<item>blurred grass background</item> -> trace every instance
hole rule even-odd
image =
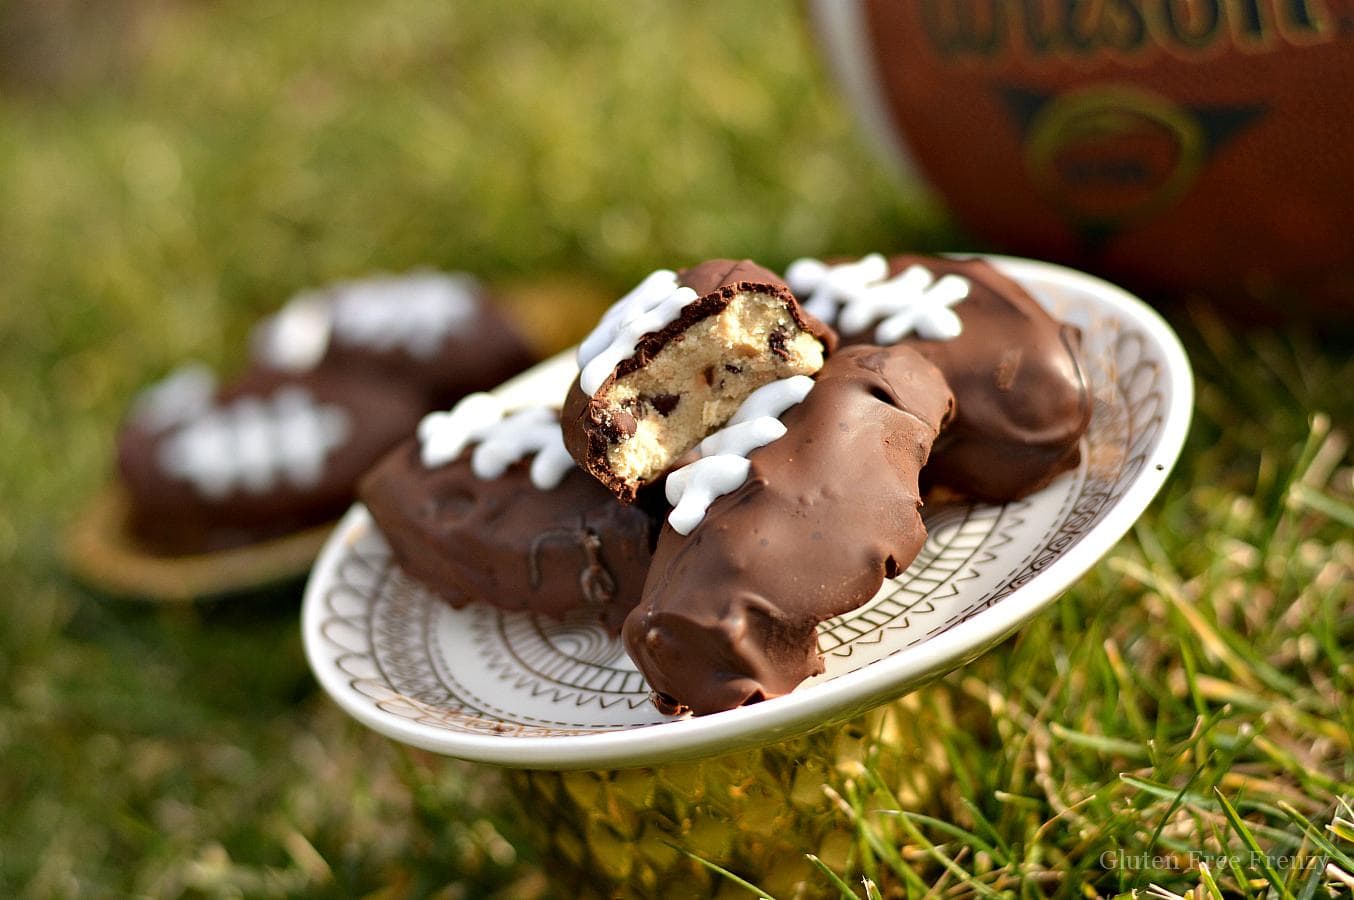
[[[236,366],[248,323],[301,287],[362,272],[430,264],[505,279],[580,272],[616,291],[657,265],[748,254],[775,268],[804,253],[968,246],[937,211],[916,209],[861,146],[824,77],[795,6],[738,0],[698,4],[395,0],[391,3],[139,0],[112,3],[0,1],[0,685],[0,894],[30,896],[568,896],[534,857],[494,772],[406,751],[355,726],[316,692],[298,645],[295,590],[190,609],[149,609],[90,596],[61,572],[58,533],[109,471],[111,432],[134,389],[188,357]],[[1176,478],[1135,533],[1049,614],[987,658],[916,696],[916,716],[931,727],[943,785],[914,804],[936,821],[906,816],[859,771],[842,771],[832,803],[856,848],[847,863],[883,891],[1106,895],[1156,883],[1177,892],[1331,892],[1348,878],[1353,794],[1354,486],[1345,434],[1354,416],[1354,367],[1347,338],[1293,330],[1238,335],[1202,301],[1168,308],[1200,371],[1197,422]],[[1264,866],[1109,871],[1097,862],[1104,849],[1240,851],[1249,841],[1307,860],[1267,881]],[[826,873],[812,891],[836,890]]]

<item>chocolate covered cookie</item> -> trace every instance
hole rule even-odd
[[[640,603],[624,623],[626,649],[654,690],[655,703],[666,712],[712,713],[784,694],[823,668],[816,646],[816,625],[871,600],[885,579],[901,573],[922,548],[927,534],[920,515],[919,474],[954,402],[940,370],[909,346],[855,346],[835,352],[815,379],[790,379],[767,386],[751,396],[729,426],[700,444],[700,460],[670,474],[666,486],[674,509],[661,532]]]
[[[483,287],[470,275],[418,270],[404,275],[380,275],[300,293],[276,313],[260,322],[250,339],[256,364],[289,374],[321,370],[368,375],[400,382],[426,394],[428,410],[448,406],[469,392],[490,389],[535,361],[525,339],[497,308]]]
[[[578,463],[624,502],[631,502],[642,487],[661,478],[681,455],[726,421],[753,390],[775,379],[817,372],[836,337],[823,324],[805,313],[780,277],[749,261],[711,260],[678,272],[659,270],[611,307],[578,350],[579,376],[569,391],[562,415],[566,446]]]
[[[625,506],[574,464],[564,448],[556,410],[536,407],[507,414],[494,398],[482,394],[466,398],[450,413],[434,413],[421,424],[418,437],[398,447],[364,478],[358,491],[404,571],[456,607],[479,601],[512,610],[524,609],[558,618],[580,608],[594,610],[602,624],[615,633],[639,598],[658,526],[657,518],[637,505]]]
[[[956,416],[937,442],[923,478],[924,486],[937,485],[983,501],[1000,503],[1017,499],[1041,488],[1079,463],[1079,442],[1090,422],[1091,400],[1079,359],[1080,333],[1075,327],[1058,322],[1022,287],[982,259],[954,259],[905,255],[887,259],[875,253],[853,263],[831,265],[808,259],[795,262],[786,277],[811,313],[836,326],[844,342],[904,343],[932,361],[945,376],[956,398]]]
[[[326,372],[294,376],[256,369],[229,387],[219,388],[206,368],[189,366],[143,392],[132,407],[117,439],[118,467],[130,498],[132,530],[148,550],[168,555],[206,552],[238,546],[286,534],[336,517],[350,504],[357,478],[415,427],[424,411],[422,396],[400,386]]]

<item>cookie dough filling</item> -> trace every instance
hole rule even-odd
[[[835,334],[803,311],[784,283],[772,273],[748,261],[712,260],[678,273],[659,271],[614,306],[580,349],[581,374],[564,406],[565,442],[577,462],[628,503],[644,485],[657,481],[686,453],[727,422],[747,397],[763,385],[797,375],[812,375],[820,369]]]
[[[746,397],[759,387],[790,376],[817,372],[823,364],[823,345],[816,337],[796,325],[781,298],[746,291],[731,298],[725,310],[694,325],[684,336],[659,352],[646,366],[617,380],[596,398],[616,411],[614,418],[632,427],[607,449],[606,464],[618,477],[631,482],[651,483],[669,469],[675,460],[728,420]]]

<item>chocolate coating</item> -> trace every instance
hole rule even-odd
[[[206,495],[190,481],[167,470],[160,455],[163,447],[186,424],[160,430],[134,414],[124,422],[117,439],[117,465],[131,501],[131,526],[135,537],[150,551],[170,555],[210,552],[261,541],[334,519],[351,503],[358,477],[415,428],[425,410],[423,397],[400,384],[321,371],[292,376],[256,368],[214,394],[212,409],[219,409],[246,398],[264,399],[287,387],[303,387],[317,404],[341,408],[350,424],[343,442],[326,454],[316,483],[302,487],[283,477],[267,490],[249,491],[238,485],[220,498]],[[278,453],[282,448],[273,445],[267,452]]]
[[[1020,284],[1000,273],[987,261],[899,256],[890,260],[891,275],[919,262],[939,275],[954,273],[971,282],[970,295],[955,307],[964,331],[951,341],[927,341],[913,336],[903,341],[933,362],[945,376],[956,398],[956,416],[938,440],[923,478],[924,486],[939,485],[980,500],[999,503],[1017,499],[1047,485],[1054,477],[1080,464],[1079,442],[1091,422],[1091,396],[1080,362],[1080,331],[1053,318]]]
[[[841,350],[828,360],[807,397],[780,417],[788,433],[749,454],[751,473],[743,486],[713,502],[699,525],[687,537],[664,525],[639,605],[627,618],[623,633],[627,650],[655,692],[655,704],[668,713],[685,707],[703,715],[785,694],[806,678],[823,671],[816,643],[816,625],[859,606],[876,594],[884,579],[901,573],[924,545],[926,531],[920,515],[918,475],[943,424],[951,414],[954,399],[938,369],[910,347],[855,346]]]
[[[640,339],[633,354],[619,363],[594,396],[589,396],[575,379],[566,396],[561,415],[565,444],[574,459],[625,503],[633,502],[638,489],[612,473],[607,463],[607,446],[635,432],[636,420],[626,412],[614,413],[599,400],[614,381],[646,365],[669,343],[680,339],[695,324],[724,310],[735,295],[746,292],[773,294],[783,300],[795,324],[812,334],[830,351],[837,343],[835,331],[804,311],[784,281],[773,272],[749,260],[712,259],[678,271],[678,285],[690,288],[699,295],[674,321]]]
[[[413,439],[396,448],[362,480],[358,491],[404,570],[457,608],[477,600],[510,610],[524,609],[558,618],[578,608],[595,608],[602,624],[615,634],[639,597],[651,556],[658,519],[639,505],[625,507],[582,470],[572,469],[558,486],[545,492],[531,485],[528,460],[513,465],[499,478],[484,481],[472,474],[468,453],[450,464],[432,468],[422,465],[418,440]]]
[[[1091,409],[1089,390],[1080,362],[1080,331],[1053,318],[1019,283],[1003,275],[985,260],[902,255],[889,259],[890,278],[913,265],[921,265],[936,275],[957,274],[971,281],[969,296],[954,306],[964,330],[953,340],[928,340],[912,335],[901,341],[932,361],[945,376],[956,398],[955,417],[938,440],[922,479],[924,489],[936,485],[985,502],[1003,503],[1020,498],[1047,485],[1054,477],[1079,465],[1079,442],[1089,424]],[[841,335],[845,343],[872,342],[873,325],[867,332]]]

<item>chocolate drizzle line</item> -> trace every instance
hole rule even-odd
[[[652,552],[657,515],[644,504],[625,507],[592,478],[574,468],[555,489],[540,492],[531,485],[529,461],[516,462],[495,480],[475,477],[467,454],[444,466],[431,470],[420,463],[416,439],[395,450],[363,480],[359,493],[386,538],[400,567],[455,606],[481,601],[508,610],[525,610],[559,619],[580,608],[593,609],[606,629],[615,632],[639,596]]]

